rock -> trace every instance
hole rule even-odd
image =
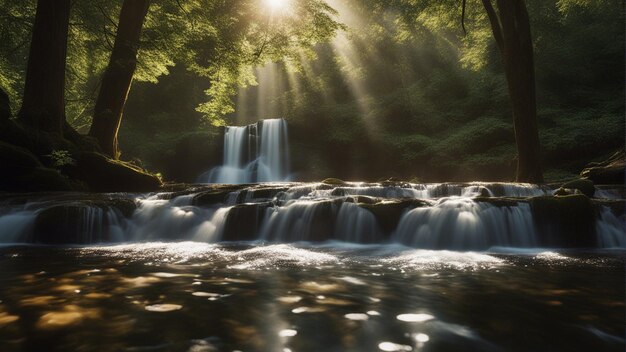
[[[256,187],[245,191],[251,193],[251,197],[254,199],[272,199],[281,192],[287,191],[290,187],[266,187],[262,186],[260,187]]]
[[[91,191],[98,192],[148,192],[158,190],[162,184],[159,178],[136,166],[126,162],[111,159],[101,154],[93,152],[76,152],[72,156],[75,160],[75,164],[65,166],[64,169],[69,176],[84,182]]]
[[[554,193],[555,196],[563,196],[575,194],[575,191],[574,191],[570,189],[566,189],[562,187],[559,187]]]
[[[0,175],[0,191],[24,192],[33,191],[68,191],[80,189],[79,185],[73,183],[66,177],[60,174],[58,170],[45,168],[35,156],[31,152],[26,149],[6,143],[0,142],[0,165],[2,165],[3,171]]]
[[[96,242],[106,240],[102,236],[104,231],[101,226],[95,226],[95,224],[90,224],[89,213],[92,209],[90,207],[80,204],[74,205],[59,205],[48,208],[40,212],[37,217],[34,224],[32,241],[36,243],[53,244],[83,244]]]
[[[426,201],[414,199],[404,199],[400,200],[396,200],[392,201],[380,202],[374,204],[360,203],[358,205],[365,209],[366,209],[373,213],[377,220],[382,230],[387,234],[391,234],[398,224],[402,216],[407,209],[412,209],[418,207],[429,205]]]
[[[84,187],[80,183],[74,182],[62,174],[57,170],[48,168],[38,167],[28,174],[23,176],[23,182],[21,190],[28,191],[73,191],[84,190]]]
[[[591,163],[584,169],[582,171],[580,175],[584,178],[591,180],[596,184],[616,184],[623,185],[625,182],[626,156],[623,149],[614,154],[608,159],[605,161],[597,163]]]
[[[539,246],[567,248],[591,248],[596,246],[597,240],[595,230],[595,209],[590,199],[586,196],[582,194],[562,196],[550,196],[534,197],[529,199],[536,227],[539,235]]]
[[[494,197],[486,196],[488,197],[479,196],[472,199],[476,202],[488,203],[494,206],[499,207],[513,207],[518,206],[520,202],[524,202],[525,199],[509,197]]]
[[[227,198],[229,194],[233,192],[240,191],[245,185],[217,185],[206,191],[201,192],[194,196],[192,203],[193,205],[203,207],[212,206],[225,203]],[[238,202],[244,194],[242,191],[237,198]]]
[[[34,223],[31,240],[36,243],[55,244],[87,244],[115,240],[120,238],[112,238],[113,231],[111,225],[117,225],[121,217],[130,218],[138,207],[133,199],[117,198],[109,199],[98,194],[92,194],[88,199],[71,199],[63,200],[63,195],[50,199],[54,205],[44,209],[38,213]],[[117,218],[118,222],[110,221]]]
[[[230,209],[225,222],[223,235],[221,240],[228,241],[249,241],[257,239],[257,235],[259,231],[262,219],[263,220],[266,209],[272,205],[271,201],[266,203],[246,204],[238,205]]]
[[[4,170],[15,169],[26,169],[31,170],[37,167],[41,167],[43,166],[36,156],[26,149],[21,147],[6,143],[0,141],[0,163],[3,167]]]
[[[348,183],[344,181],[336,178],[327,178],[322,181],[323,184],[332,185],[345,185]]]
[[[572,189],[577,190],[581,193],[590,198],[594,196],[595,192],[595,188],[594,184],[591,180],[585,179],[579,179],[577,180],[569,181],[561,186],[561,188],[566,189]]]
[[[350,196],[346,198],[345,202],[356,203],[368,204],[370,205],[375,204],[380,202],[380,199],[374,197],[359,195],[353,195],[355,196]]]

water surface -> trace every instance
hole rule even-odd
[[[5,246],[0,248],[0,350],[167,351],[454,351],[463,350],[510,351],[548,350],[623,351],[625,347],[624,289],[625,285],[624,252],[615,250],[575,251],[514,250],[507,248],[494,248],[486,252],[429,251],[394,245],[351,245],[336,242],[318,245],[245,243],[215,244],[181,242],[77,247]]]

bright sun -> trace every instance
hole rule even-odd
[[[265,4],[270,8],[273,10],[280,10],[286,8],[288,1],[289,0],[264,0]]]

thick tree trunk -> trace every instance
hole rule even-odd
[[[150,4],[150,0],[125,0],[122,6],[115,42],[108,66],[104,74],[94,111],[93,122],[89,134],[97,139],[104,153],[113,158],[119,158],[118,133],[124,108],[131,85],[137,62],[137,55],[142,27]]]
[[[22,107],[18,115],[20,120],[24,124],[32,127],[39,131],[62,133],[65,122],[65,103],[64,99],[65,79],[65,70],[70,9],[70,0],[38,0],[32,39],[30,48]]]
[[[538,130],[535,82],[534,58],[529,19],[524,0],[496,0],[498,11],[497,15],[491,4],[491,0],[483,0],[483,4],[488,15],[494,36],[500,50],[503,61],[513,113],[515,133],[518,155],[518,159],[516,181],[523,182],[542,183],[543,179],[539,136]]]

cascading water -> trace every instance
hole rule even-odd
[[[288,181],[289,175],[289,158],[287,122],[283,119],[268,119],[246,126],[230,126],[226,127],[224,138],[224,164],[200,176],[198,181],[203,183],[241,184],[263,182],[279,182]]]
[[[174,193],[164,193],[136,196],[124,194],[107,195],[105,199],[90,199],[78,194],[55,198],[0,200],[0,242],[89,243],[168,240],[173,241],[188,240],[206,242],[262,240],[273,242],[323,241],[334,240],[358,243],[399,243],[416,248],[433,249],[482,250],[494,247],[626,247],[625,222],[626,216],[619,213],[621,199],[589,199],[581,195],[552,197],[553,189],[523,184],[478,183],[462,184],[379,184],[347,183],[339,185],[320,183],[283,183],[251,186],[220,185],[203,186]]]

